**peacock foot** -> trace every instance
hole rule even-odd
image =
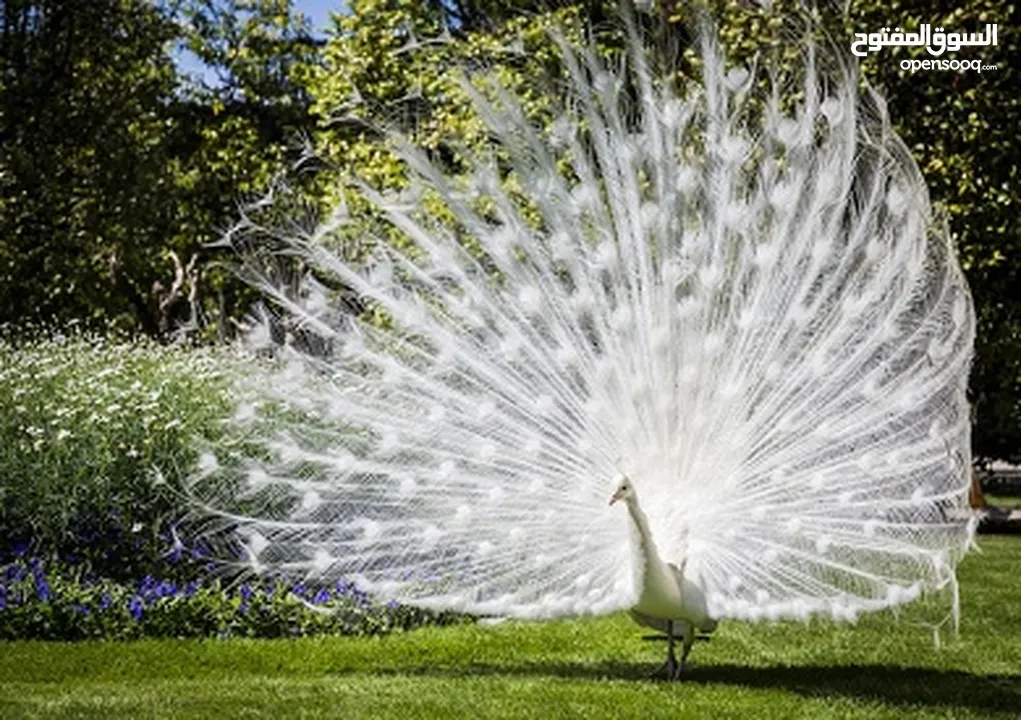
[[[655,680],[672,681],[677,681],[681,680],[685,667],[684,663],[678,662],[676,657],[668,657],[665,663],[658,669],[649,676],[649,679]]]

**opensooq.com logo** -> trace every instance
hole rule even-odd
[[[938,57],[947,52],[956,52],[962,48],[975,46],[988,47],[997,46],[997,24],[986,24],[984,33],[972,33],[945,32],[943,27],[932,28],[931,24],[921,24],[916,32],[904,32],[898,27],[891,33],[889,27],[881,28],[879,32],[869,33],[855,33],[855,40],[851,45],[851,52],[858,57],[866,57],[869,52],[878,52],[884,47],[925,47],[928,53]],[[954,60],[941,58],[932,60],[904,59],[899,63],[903,70],[973,70],[978,71],[996,69],[996,65],[987,65],[980,59]]]

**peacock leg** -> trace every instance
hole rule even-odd
[[[668,649],[667,658],[663,666],[653,673],[651,678],[658,679],[674,680],[680,677],[681,664],[678,662],[675,651],[675,645],[674,624],[672,620],[667,620],[667,634]]]
[[[685,668],[687,659],[695,640],[695,629],[689,625],[684,635],[681,660],[677,668],[675,679],[679,679]]]

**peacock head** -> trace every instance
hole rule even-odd
[[[609,504],[611,506],[615,503],[622,500],[629,503],[635,496],[635,490],[633,482],[625,475],[621,475],[619,482],[615,490],[610,499]]]

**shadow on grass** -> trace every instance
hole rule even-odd
[[[843,696],[880,701],[888,704],[923,706],[934,708],[970,708],[975,710],[1003,712],[1015,715],[1021,711],[1021,675],[975,675],[964,671],[917,668],[886,665],[812,666],[777,666],[755,668],[732,665],[692,667],[690,681],[701,684],[724,684],[758,688],[780,688],[811,697]]]
[[[935,708],[968,708],[980,711],[1002,713],[1017,717],[1021,711],[1021,674],[1001,675],[977,675],[962,671],[905,667],[892,665],[821,665],[756,667],[726,664],[722,665],[692,665],[683,681],[674,685],[680,693],[689,685],[727,685],[754,688],[787,690],[807,697],[828,698],[839,696],[896,705]],[[463,667],[419,667],[375,671],[375,674],[431,675],[449,677],[497,676],[538,676],[598,680],[633,680],[648,681],[648,675],[655,668],[650,664],[605,662],[596,664],[548,663],[513,665],[474,665]]]

